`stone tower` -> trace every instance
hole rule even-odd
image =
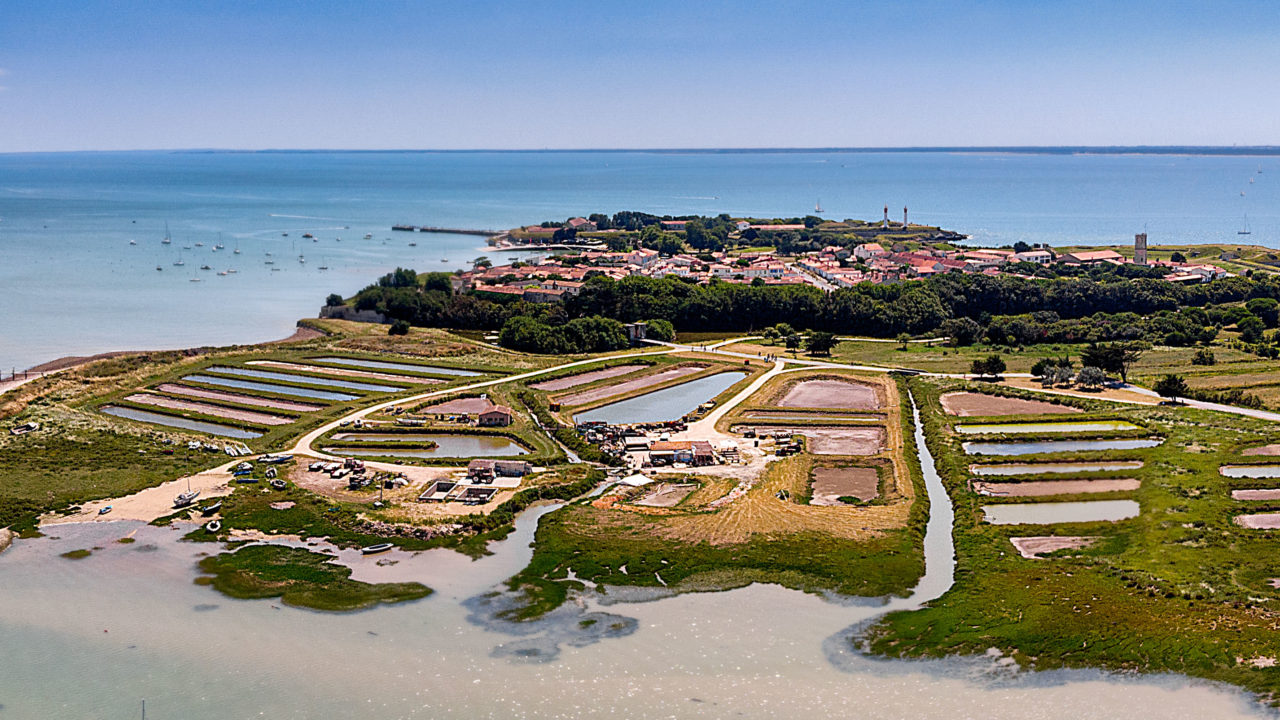
[[[1142,265],[1146,265],[1148,260],[1147,257],[1147,235],[1146,232],[1135,234],[1134,249],[1134,263]]]

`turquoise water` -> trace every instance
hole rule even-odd
[[[181,378],[187,381],[251,391],[257,391],[317,399],[340,401],[346,401],[355,399],[359,396],[334,392],[308,389],[290,386],[239,380],[206,375],[194,374]]]
[[[401,387],[340,380],[313,376],[257,370],[248,368],[217,366],[206,368],[207,372],[294,383],[299,383],[370,392],[396,392],[406,389]]]
[[[0,318],[0,367],[21,369],[59,356],[123,349],[165,348],[262,341],[289,335],[297,318],[315,315],[329,291],[348,295],[397,265],[451,271],[484,254],[499,262],[516,255],[487,253],[483,237],[392,233],[392,223],[499,229],[595,211],[642,210],[658,214],[713,213],[794,216],[810,212],[819,197],[829,217],[877,218],[886,202],[896,218],[908,204],[913,220],[958,229],[983,243],[1048,242],[1052,244],[1126,242],[1145,229],[1154,243],[1236,243],[1246,210],[1253,230],[1250,242],[1275,246],[1280,235],[1280,160],[1270,157],[1023,155],[987,153],[135,153],[0,154],[0,287],[4,287],[6,312]],[[170,247],[159,244],[167,221],[175,241]],[[196,269],[207,263],[215,270],[238,269],[225,277]],[[221,234],[225,250],[212,251]],[[181,252],[185,267],[173,267]]]
[[[261,433],[241,429],[212,423],[163,414],[144,411],[132,408],[112,406],[103,406],[100,411],[106,414],[142,422],[206,433],[211,435],[241,439],[249,439],[261,437]]]
[[[430,366],[382,361],[367,360],[356,358],[330,357],[320,357],[313,360],[320,362],[357,367],[359,368],[400,370],[412,373],[422,373],[457,376],[462,377],[478,376],[484,374],[479,372],[446,367]]]
[[[732,371],[709,376],[671,387],[599,407],[576,415],[574,419],[579,423],[602,421],[611,424],[628,424],[661,422],[679,419],[742,379],[747,374],[740,371]]]
[[[1154,447],[1160,444],[1162,440],[1148,439],[1124,439],[1120,440],[1065,440],[1018,442],[1001,443],[997,442],[981,442],[963,443],[964,452],[973,455],[1018,455],[1060,452],[1080,452],[1110,450],[1127,450]]]

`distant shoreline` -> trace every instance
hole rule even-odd
[[[450,149],[298,149],[278,148],[256,149],[182,148],[165,149],[9,151],[0,155],[94,154],[160,153],[167,154],[575,154],[794,154],[865,154],[890,153],[1052,155],[1146,155],[1169,156],[1267,157],[1280,156],[1280,145],[1230,146],[1175,145],[1165,146],[1103,146],[1071,145],[1067,146],[906,146],[884,147],[803,147],[717,148],[553,148],[531,149],[493,148]]]

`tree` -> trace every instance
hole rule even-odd
[[[331,307],[339,306],[343,305],[343,298],[340,294],[332,293],[326,297],[326,306]]]
[[[1196,351],[1191,360],[1192,365],[1210,366],[1216,364],[1216,357],[1212,350],[1208,348],[1201,348]]]
[[[1261,319],[1253,315],[1249,315],[1241,319],[1237,324],[1237,329],[1243,342],[1250,343],[1256,343],[1261,340],[1265,329],[1265,325]]]
[[[1091,343],[1081,354],[1082,365],[1095,367],[1107,372],[1115,372],[1120,374],[1122,381],[1127,382],[1127,373],[1130,367],[1139,360],[1145,348],[1143,344],[1136,342],[1116,342],[1107,344]]]
[[[777,329],[773,327],[767,327],[762,332],[762,337],[767,343],[772,344],[779,339],[780,335]]]
[[[1076,377],[1076,383],[1086,388],[1094,388],[1099,387],[1104,384],[1107,380],[1106,372],[1100,368],[1093,366],[1084,366]]]
[[[1006,369],[1006,363],[999,355],[993,354],[984,359],[975,359],[971,365],[971,374],[982,376],[999,377]]]
[[[834,334],[829,332],[810,332],[806,340],[806,350],[812,355],[828,355],[838,342]]]
[[[1265,324],[1267,328],[1276,328],[1280,323],[1280,305],[1275,298],[1253,298],[1246,302],[1245,306],[1248,312],[1256,316]]]
[[[1013,246],[1013,250],[1017,253],[1024,253],[1030,251],[1032,248],[1032,246],[1023,241],[1016,241]]]
[[[408,334],[410,328],[410,324],[403,320],[396,320],[390,327],[387,334],[395,336],[398,335],[402,336]]]
[[[902,332],[897,335],[896,340],[900,345],[900,350],[907,351],[911,337],[908,333]]]
[[[786,348],[790,350],[795,350],[799,348],[801,344],[801,336],[797,334],[793,333],[786,336],[785,343]]]
[[[1171,254],[1170,261],[1177,263],[1186,263],[1186,257],[1180,252],[1176,251]]]
[[[780,337],[786,337],[795,334],[794,328],[789,324],[785,322],[779,322],[774,327]]]
[[[961,347],[971,345],[982,336],[984,329],[982,325],[969,317],[951,318],[943,322],[938,331],[948,338],[948,343],[955,347]]]
[[[1175,374],[1166,374],[1154,384],[1154,390],[1162,397],[1167,398],[1176,403],[1179,397],[1186,397],[1189,393],[1189,388],[1186,382],[1182,376]]]
[[[646,337],[661,341],[670,342],[675,339],[675,329],[671,322],[664,319],[651,319],[647,321]]]

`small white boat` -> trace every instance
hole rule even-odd
[[[362,548],[362,554],[366,555],[370,555],[385,552],[390,550],[394,547],[394,543],[382,543]]]
[[[224,270],[217,273],[218,276],[225,276],[228,274],[227,271]]]
[[[128,244],[132,246],[137,245],[137,241],[135,240],[130,240]]]
[[[214,520],[211,521],[205,525],[205,530],[211,533],[216,533],[220,531],[222,526],[220,520]]]
[[[203,242],[196,242],[195,245],[197,247],[202,247],[204,246]]]
[[[196,500],[201,492],[197,490],[196,491],[188,490],[175,497],[173,507],[178,509],[192,505]]]
[[[373,237],[372,233],[367,233],[364,235],[364,239],[368,240],[373,238]]]
[[[113,508],[109,505],[100,509],[97,514],[100,516],[111,512]]]
[[[205,264],[200,267],[201,270],[209,270],[213,269],[209,265]]]

